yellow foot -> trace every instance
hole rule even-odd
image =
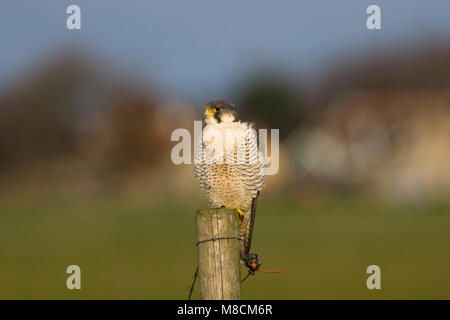
[[[243,219],[244,214],[242,210],[240,209],[236,209],[237,213],[238,212],[240,219]]]

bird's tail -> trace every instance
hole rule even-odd
[[[242,260],[245,260],[246,255],[248,254],[251,246],[253,229],[254,225],[256,209],[256,201],[257,197],[255,197],[252,202],[251,210],[249,215],[244,212],[243,218],[240,224],[240,236],[242,239],[241,250],[240,254]]]

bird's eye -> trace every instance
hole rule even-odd
[[[217,112],[218,112],[222,109],[220,107],[216,107],[214,110]]]

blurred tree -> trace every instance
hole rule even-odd
[[[108,117],[108,125],[112,138],[112,144],[107,156],[112,160],[113,168],[122,172],[152,166],[164,154],[163,149],[167,147],[167,137],[162,137],[156,129],[155,121],[157,121],[153,103],[143,96],[138,94],[122,93],[113,107]]]
[[[295,129],[300,126],[305,114],[305,104],[298,96],[294,94],[290,86],[287,82],[283,81],[277,76],[270,75],[254,79],[249,81],[249,85],[241,92],[239,105],[242,107],[242,114],[243,118],[256,122],[257,126],[273,129],[277,128],[280,129],[280,140],[284,139]]]
[[[39,176],[44,176],[49,180],[51,175],[57,180],[76,172],[73,176],[93,176],[96,180],[108,179],[108,175],[133,173],[138,169],[152,169],[159,158],[166,155],[161,149],[168,146],[169,141],[166,135],[162,136],[156,125],[155,101],[149,93],[150,88],[146,87],[144,94],[141,87],[131,79],[102,64],[93,64],[91,58],[77,51],[76,53],[53,56],[45,61],[39,60],[38,72],[30,72],[25,81],[20,81],[7,92],[0,96],[0,173],[18,172],[27,179],[33,179],[30,172],[37,172]]]
[[[72,56],[55,61],[41,69],[36,75],[32,75],[25,81],[0,98],[0,163],[4,168],[25,163],[31,164],[37,161],[47,161],[57,156],[66,155],[74,152],[76,147],[74,109],[74,101],[89,74],[83,60]]]

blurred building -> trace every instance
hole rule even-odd
[[[323,112],[318,113],[317,122],[294,133],[289,139],[295,161],[298,179],[306,183],[317,181],[330,187],[353,188],[365,187],[377,190],[392,198],[408,200],[418,200],[447,197],[450,193],[450,78],[446,71],[450,63],[450,51],[446,49],[426,53],[420,52],[413,58],[388,61],[375,60],[360,68],[349,66],[340,70],[340,74],[333,80],[336,85],[330,87]]]

